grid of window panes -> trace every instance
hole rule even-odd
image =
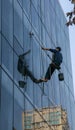
[[[62,108],[67,110],[68,120],[70,127],[71,130],[74,130],[75,120],[75,104],[73,90],[72,72],[71,67],[70,49],[69,40],[68,28],[65,26],[66,20],[64,16],[63,12],[59,4],[58,0],[0,0],[0,107],[1,105],[0,114],[0,126],[1,130],[6,130],[4,129],[12,130],[12,127],[13,128],[17,130],[21,130],[25,127],[24,126],[22,119],[22,114],[23,112],[36,109],[36,111],[40,114],[38,110],[38,108],[39,108],[62,105]],[[48,54],[51,58],[51,53],[49,52],[45,53],[45,51],[41,50],[41,46],[47,47],[50,48],[54,48],[59,45],[62,49],[63,58],[63,62],[61,66],[61,70],[64,74],[64,81],[60,82],[58,78],[58,71],[55,71],[50,80],[46,83],[35,84],[27,75],[25,78],[18,72],[17,67],[18,60],[19,56],[20,55],[29,50],[31,52],[27,54],[25,58],[28,68],[33,74],[37,79],[44,77],[46,72],[47,68],[51,61],[49,57],[47,56]],[[20,81],[25,80],[26,84],[24,88],[20,88],[18,81],[22,80]],[[43,115],[41,115],[41,118],[43,118]],[[32,120],[35,120],[34,116]],[[34,35],[29,35],[32,34]]]

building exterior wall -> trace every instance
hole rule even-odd
[[[75,105],[73,89],[72,75],[71,64],[70,51],[69,36],[67,27],[65,26],[66,20],[64,16],[63,12],[59,4],[58,0],[0,0],[0,126],[1,130],[6,130],[4,129],[11,130],[13,128],[17,130],[21,130],[23,129],[22,118],[22,113],[29,110],[29,111],[32,110],[36,109],[39,114],[40,114],[38,110],[39,108],[62,105],[62,108],[67,110],[68,115],[68,119],[70,127],[71,130],[74,130],[75,118]],[[54,48],[59,45],[62,49],[63,58],[63,62],[61,66],[61,70],[64,74],[64,78],[65,80],[61,82],[58,79],[58,71],[55,71],[53,75],[52,76],[51,80],[46,83],[37,84],[33,83],[31,79],[27,76],[25,78],[18,72],[17,67],[19,55],[20,55],[29,50],[31,50],[30,53],[25,56],[25,60],[28,66],[28,68],[34,75],[37,79],[44,76],[48,66],[51,61],[49,57],[48,59],[47,53],[51,56],[51,52],[45,53],[45,51],[41,50],[41,46],[47,47],[50,48]],[[21,80],[25,80],[26,83],[25,88],[20,88],[19,83],[17,82]],[[35,35],[30,36],[30,32],[31,32]]]

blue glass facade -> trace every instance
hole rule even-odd
[[[66,109],[68,117],[68,120],[70,127],[71,130],[74,130],[75,118],[75,105],[73,89],[72,72],[71,67],[70,46],[68,28],[65,26],[66,20],[64,16],[63,12],[59,4],[58,0],[0,0],[0,126],[1,130],[12,130],[13,126],[16,130],[23,130],[22,114],[23,112],[36,109],[37,113],[39,108],[54,106],[62,105],[62,109]],[[60,82],[58,78],[58,71],[55,71],[51,79],[46,83],[35,84],[28,76],[25,77],[25,81],[26,83],[25,88],[20,88],[18,82],[18,81],[23,80],[24,80],[24,77],[18,72],[17,67],[19,55],[20,55],[29,50],[32,50],[25,57],[25,59],[29,69],[37,79],[44,77],[47,68],[51,61],[49,57],[47,55],[51,56],[50,52],[45,53],[45,51],[41,50],[41,46],[43,46],[49,48],[54,48],[59,45],[62,49],[63,58],[63,62],[61,66],[61,70],[64,74],[64,81]],[[34,35],[30,36],[30,32],[33,32]]]

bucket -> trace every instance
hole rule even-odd
[[[58,75],[59,81],[63,81],[64,80],[64,76],[63,73],[59,73]]]

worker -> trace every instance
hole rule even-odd
[[[41,79],[39,79],[39,82],[47,82],[51,77],[53,73],[56,69],[59,70],[60,68],[60,66],[62,62],[63,58],[61,52],[61,48],[60,47],[56,47],[55,49],[44,48],[42,47],[43,50],[45,50],[49,51],[53,53],[52,57],[52,61],[49,65],[49,66],[45,75],[45,78]]]

